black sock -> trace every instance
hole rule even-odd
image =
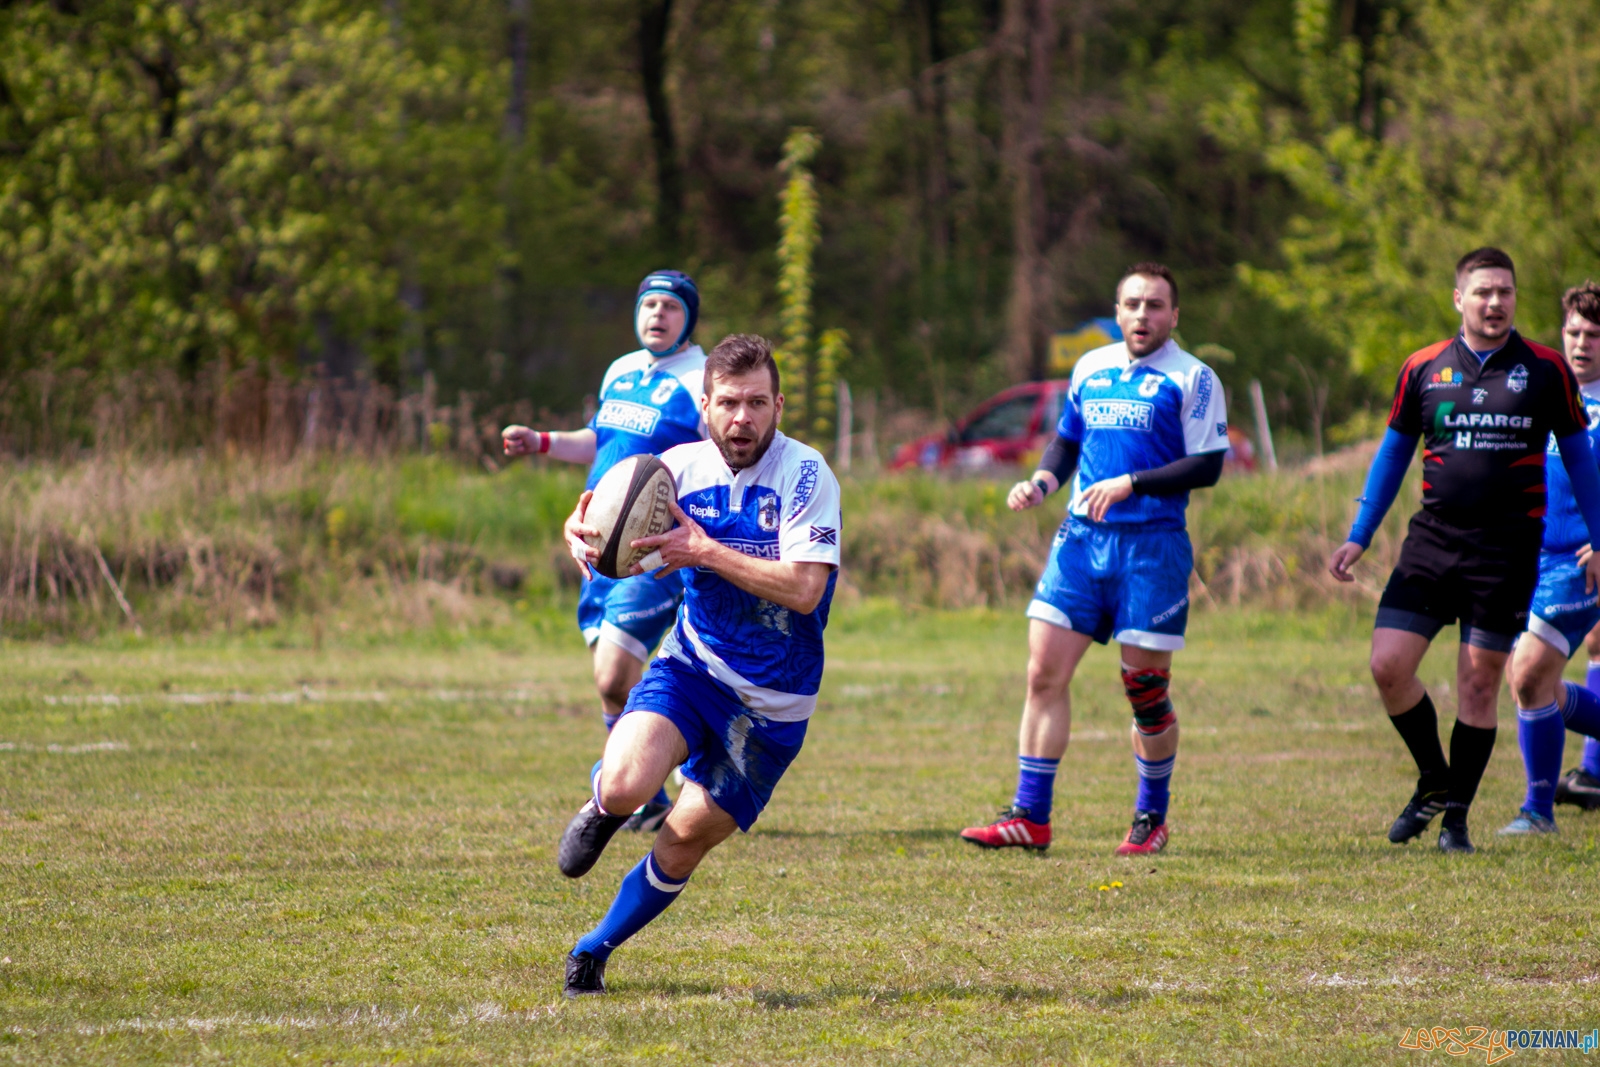
[[[1449,769],[1439,740],[1436,711],[1430,697],[1425,692],[1420,702],[1408,711],[1391,717],[1391,721],[1408,747],[1418,767],[1421,780],[1418,788],[1425,793],[1447,788]]]
[[[1450,776],[1449,799],[1447,803],[1446,818],[1464,820],[1486,769],[1495,744],[1497,729],[1473,727],[1457,720],[1454,726],[1451,738]]]

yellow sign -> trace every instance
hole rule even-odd
[[[1087,352],[1121,340],[1121,333],[1113,319],[1091,319],[1069,332],[1056,333],[1050,338],[1049,369],[1053,375],[1062,376],[1068,375],[1080,357]]]

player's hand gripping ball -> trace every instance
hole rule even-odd
[[[671,472],[654,456],[642,454],[628,457],[615,464],[602,478],[593,491],[584,494],[565,528],[568,544],[578,562],[608,578],[622,578],[634,573],[636,564],[647,570],[660,566],[658,554],[653,561],[650,547],[636,548],[633,543],[639,539],[663,534],[672,528],[675,485]]]

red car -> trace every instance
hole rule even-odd
[[[911,468],[969,470],[1018,465],[1036,460],[1055,429],[1070,379],[1026,383],[1007,389],[979,405],[946,434],[920,437],[897,450],[890,464],[891,471]]]

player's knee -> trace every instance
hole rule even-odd
[[[631,664],[619,657],[611,657],[596,662],[594,676],[598,692],[602,699],[618,706],[624,705],[635,681],[636,670],[631,669]]]
[[[1403,659],[1374,651],[1370,659],[1369,664],[1373,679],[1381,690],[1391,690],[1404,685],[1414,673]]]
[[[1123,663],[1121,670],[1126,694],[1132,708],[1135,725],[1142,735],[1152,736],[1164,733],[1176,723],[1177,719],[1169,694],[1171,670],[1158,668],[1133,668]]]
[[[647,788],[642,784],[628,780],[628,776],[622,773],[609,774],[603,771],[597,792],[600,805],[605,811],[614,815],[630,814],[652,797],[656,793],[656,788]]]
[[[1027,684],[1030,695],[1054,695],[1065,691],[1070,684],[1072,671],[1062,663],[1038,656],[1030,656],[1027,673]]]

